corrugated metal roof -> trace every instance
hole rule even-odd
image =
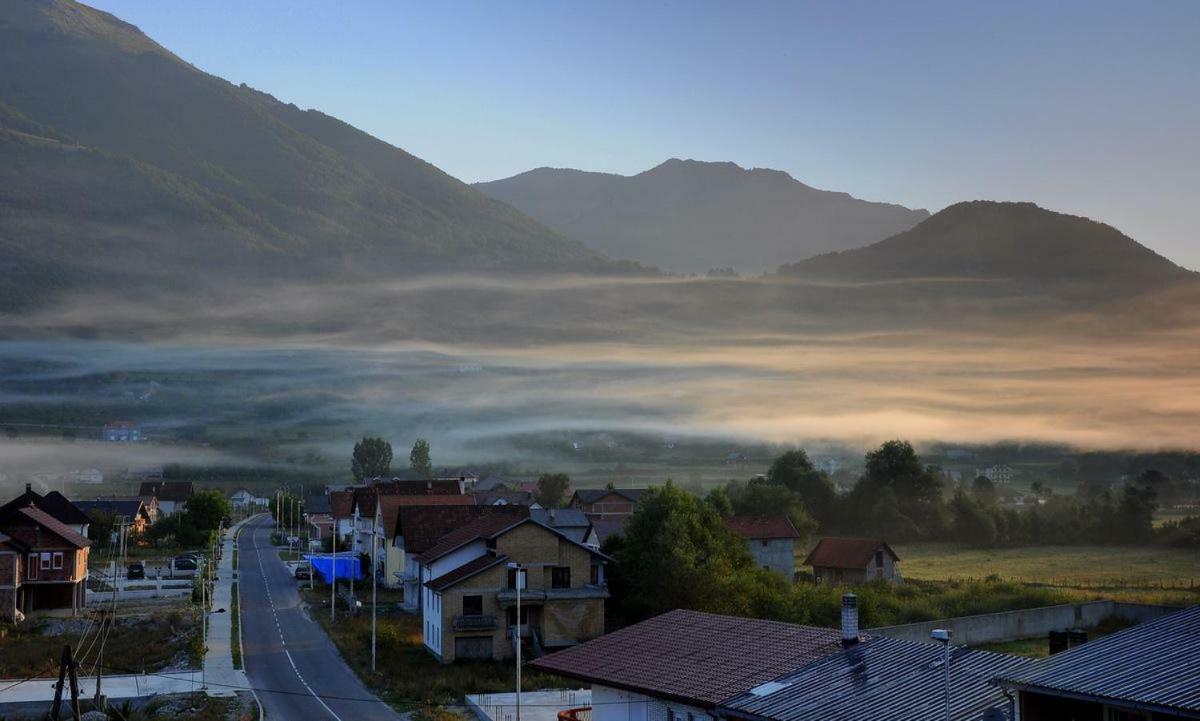
[[[723,703],[721,708],[731,716],[782,721],[909,721],[913,719],[944,719],[945,709],[943,651],[942,645],[876,637],[815,661]],[[951,719],[958,721],[978,721],[990,707],[1007,713],[1007,700],[1001,690],[989,682],[994,676],[1022,668],[1032,663],[1030,659],[954,646],[951,650]]]
[[[1016,673],[997,674],[997,684],[1049,693],[1060,692],[1171,710],[1200,712],[1200,605],[1106,636],[1038,661]]]

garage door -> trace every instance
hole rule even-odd
[[[455,639],[455,659],[493,659],[492,637],[486,636],[484,637],[459,637]]]

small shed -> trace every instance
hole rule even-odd
[[[826,537],[821,539],[805,560],[803,565],[812,566],[815,580],[819,583],[863,583],[882,579],[896,584],[902,581],[899,566],[899,557],[885,541],[879,539]]]

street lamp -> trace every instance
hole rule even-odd
[[[514,584],[516,592],[516,622],[514,634],[516,650],[516,721],[520,721],[521,715],[521,665],[522,661],[521,640],[521,591],[525,581],[525,570],[519,563],[511,562],[507,564],[507,568],[514,571]]]

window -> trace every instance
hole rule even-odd
[[[55,552],[53,555],[53,569],[57,570],[63,568],[63,552]]]
[[[551,568],[551,587],[555,589],[565,589],[571,587],[571,567],[561,566]]]
[[[513,590],[517,588],[517,569],[510,569],[508,571],[507,586],[509,590]],[[521,569],[521,588],[524,589],[528,587],[527,570],[525,569]]]
[[[31,553],[28,557],[27,572],[29,579],[38,579],[38,553]]]
[[[768,539],[762,539],[761,542],[761,546],[764,548],[768,547],[769,542]]]
[[[479,616],[483,615],[483,597],[480,595],[462,596],[462,616]]]
[[[883,552],[880,550],[875,552],[875,565],[877,569],[882,569],[884,564],[883,559]]]
[[[600,585],[600,566],[597,564],[592,564],[590,568],[590,584],[595,586],[596,585]]]
[[[43,570],[51,570],[51,554],[47,552],[40,553],[40,568]]]

